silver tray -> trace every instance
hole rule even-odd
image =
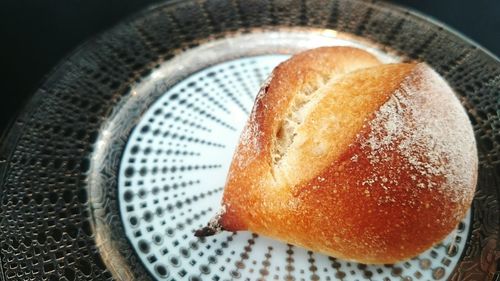
[[[84,44],[56,68],[32,98],[2,141],[0,149],[0,280],[371,280],[493,280],[498,277],[498,254],[500,159],[500,64],[497,58],[446,27],[415,13],[384,3],[361,1],[242,1],[217,0],[213,1],[179,1],[153,7]],[[425,61],[440,73],[456,91],[474,126],[480,159],[478,190],[468,216],[446,240],[419,256],[399,264],[378,266],[350,263],[271,240],[248,232],[228,233],[204,239],[195,238],[192,233],[216,211],[233,149],[259,86],[275,65],[297,51],[324,45],[351,45],[370,51],[386,62],[409,60]]]

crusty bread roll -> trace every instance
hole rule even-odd
[[[218,227],[229,231],[248,230],[343,259],[373,264],[392,263],[413,257],[440,241],[455,228],[470,206],[476,185],[478,160],[473,130],[465,112],[451,89],[439,75],[423,63],[382,64],[373,56],[365,51],[348,47],[324,47],[297,54],[277,67],[260,91],[233,158],[223,196],[223,211],[205,229],[198,231],[197,235],[213,234]]]

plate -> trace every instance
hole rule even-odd
[[[358,1],[242,1],[216,0],[173,2],[152,7],[85,44],[57,67],[34,95],[3,140],[0,151],[0,199],[1,279],[6,280],[383,280],[492,280],[497,277],[499,214],[498,198],[500,167],[500,63],[495,57],[456,33],[425,17],[385,3]],[[454,232],[442,242],[415,258],[398,264],[377,266],[351,263],[278,242],[248,232],[226,233],[202,239],[193,237],[193,230],[204,224],[216,212],[233,151],[260,84],[277,64],[298,51],[325,45],[349,45],[365,49],[386,62],[414,59],[425,61],[440,73],[456,91],[474,126],[480,159],[478,188],[471,210]]]

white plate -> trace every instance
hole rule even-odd
[[[276,65],[290,56],[276,51],[276,43],[268,43],[269,38],[295,38],[294,42],[300,49],[322,45],[355,45],[371,51],[386,61],[398,61],[397,57],[388,55],[355,41],[332,39],[322,33],[313,36],[295,32],[287,34],[281,33],[253,34],[217,41],[177,58],[177,62],[163,67],[151,75],[160,81],[165,78],[173,66],[192,65],[192,55],[201,58],[217,49],[224,48],[227,53],[237,53],[234,47],[244,44],[255,51],[258,44],[262,50],[275,50],[274,54],[251,56],[237,54],[237,58],[231,58],[190,74],[162,95],[144,114],[130,136],[121,161],[119,175],[119,198],[121,215],[127,236],[145,266],[157,280],[187,279],[196,280],[399,280],[445,280],[458,262],[465,245],[469,226],[470,214],[464,219],[459,228],[442,242],[413,259],[393,265],[381,266],[358,264],[337,259],[289,245],[248,232],[231,233],[227,232],[203,239],[194,238],[193,232],[208,222],[218,209],[229,165],[241,131],[245,123],[260,85]],[[203,66],[203,59],[195,63]]]

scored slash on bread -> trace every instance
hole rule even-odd
[[[223,195],[222,210],[206,227],[196,232],[197,236],[211,235],[221,230],[235,231],[248,230],[283,241],[340,258],[367,263],[391,263],[413,257],[443,239],[461,220],[471,204],[477,178],[477,152],[472,128],[465,112],[451,89],[439,75],[423,63],[382,64],[372,55],[362,50],[349,47],[322,47],[298,54],[276,67],[260,91],[233,158]]]

